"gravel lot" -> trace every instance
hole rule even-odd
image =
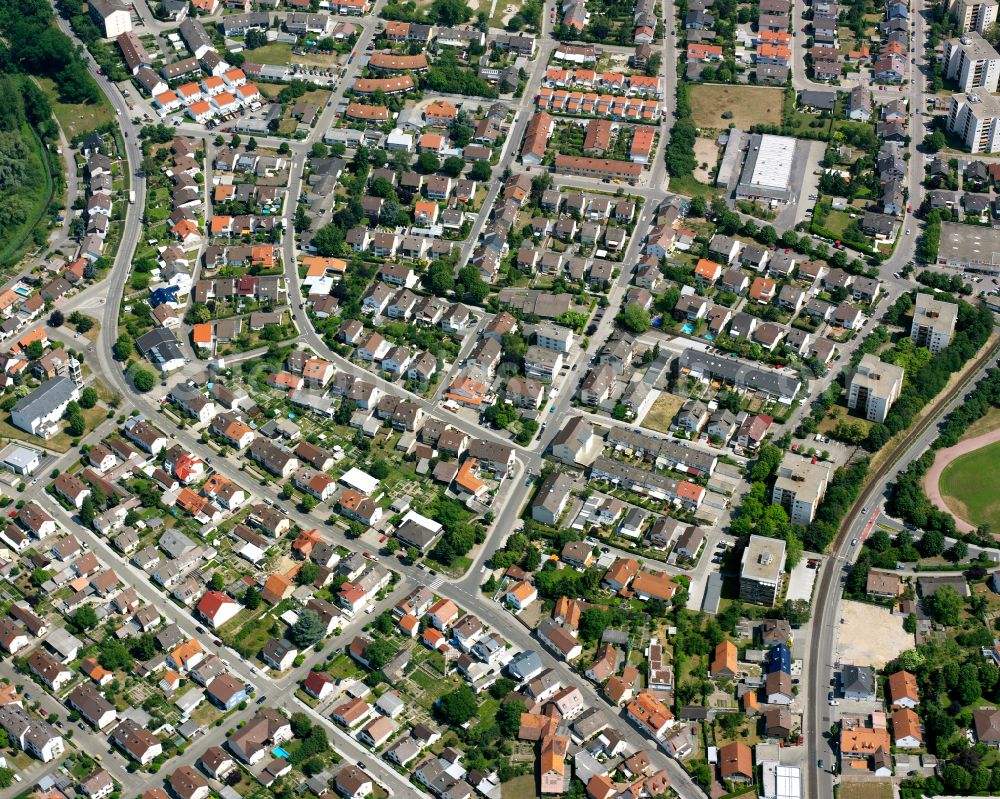
[[[889,610],[865,603],[845,600],[841,604],[841,617],[844,622],[840,627],[837,649],[841,663],[859,665],[868,665],[880,668],[903,651],[914,646],[914,636],[903,629],[903,617],[892,615]]]

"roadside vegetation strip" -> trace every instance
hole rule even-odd
[[[24,128],[30,131],[30,137],[21,137],[26,144],[34,145],[34,152],[44,171],[44,201],[37,202],[34,213],[25,220],[21,227],[21,231],[14,240],[9,243],[0,254],[0,265],[11,266],[19,261],[24,247],[28,239],[34,235],[36,229],[41,223],[51,206],[55,193],[55,185],[52,174],[48,151],[37,131],[32,126],[25,123]],[[37,188],[31,191],[34,195]]]

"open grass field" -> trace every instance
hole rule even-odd
[[[537,796],[536,781],[534,774],[527,774],[512,779],[502,785],[502,799],[533,799]]]
[[[939,483],[940,491],[945,502],[952,511],[962,518],[977,526],[988,522],[996,528],[1000,523],[1000,498],[995,491],[1000,479],[1000,441],[960,457],[945,467]]]
[[[291,44],[286,42],[272,42],[264,46],[248,52],[248,59],[258,63],[282,66],[293,64],[300,64],[308,66],[327,67],[337,64],[339,56],[336,52],[328,56],[307,54],[293,54]]]
[[[642,427],[666,434],[669,430],[669,425],[685,400],[681,397],[668,393],[662,393],[655,401],[641,423]]]
[[[693,119],[697,127],[724,130],[732,124],[743,130],[757,124],[780,124],[783,104],[783,89],[775,87],[758,87],[729,85],[697,84],[690,87],[690,98]],[[721,115],[728,110],[733,115],[731,119],[723,119]]]
[[[882,782],[876,782],[845,780],[840,784],[840,799],[892,799],[893,795],[892,783],[888,781]]]
[[[100,103],[94,104],[66,104],[58,101],[58,93],[53,80],[46,78],[38,78],[38,83],[49,99],[55,116],[67,139],[71,141],[77,137],[102,127],[112,122],[115,118],[114,112],[107,100],[103,95]]]
[[[842,235],[850,223],[854,221],[846,211],[834,210],[830,210],[823,223],[824,228],[837,235]]]
[[[692,175],[681,177],[671,177],[669,184],[670,190],[679,193],[692,197],[701,197],[709,202],[716,197],[722,195],[722,189],[700,182]]]

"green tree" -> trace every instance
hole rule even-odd
[[[502,737],[508,740],[514,740],[517,736],[520,726],[520,717],[523,710],[523,705],[518,701],[510,701],[501,705],[496,714],[495,719],[500,731]]]
[[[8,788],[13,784],[15,771],[10,768],[2,767],[4,768],[0,768],[0,788]]]
[[[136,368],[132,373],[132,382],[138,392],[147,393],[155,386],[156,378],[152,372],[143,368]]]
[[[489,163],[485,161],[477,161],[471,166],[469,174],[469,178],[480,182],[484,182],[489,180],[491,176],[491,169]]]
[[[463,171],[465,164],[464,159],[456,156],[449,156],[444,161],[441,168],[444,173],[450,177],[457,178]]]
[[[380,638],[372,642],[365,650],[365,657],[371,667],[376,670],[380,669],[390,661],[394,657],[398,650],[396,646],[388,639]]]
[[[116,359],[123,361],[128,359],[134,353],[134,347],[131,337],[127,334],[123,333],[117,338],[113,348],[113,353]]]
[[[92,496],[87,496],[83,501],[80,510],[81,523],[87,528],[91,528],[96,515],[95,505]]]
[[[70,401],[67,405],[65,412],[65,417],[68,424],[68,432],[73,436],[80,436],[85,432],[86,426],[85,420],[79,404],[75,401]]]
[[[304,739],[309,736],[313,728],[313,725],[308,715],[302,712],[297,712],[292,714],[289,720],[292,732],[294,737],[300,739]]]
[[[949,559],[957,563],[965,560],[968,556],[968,546],[964,540],[957,540],[949,550]]]
[[[290,634],[291,639],[298,647],[303,649],[311,646],[323,638],[326,630],[317,613],[309,608],[300,612],[298,619],[291,629]]]
[[[82,408],[87,409],[93,408],[98,403],[98,395],[95,389],[88,386],[83,391],[78,405]]]
[[[961,611],[963,606],[963,599],[951,586],[945,585],[937,589],[934,594],[928,597],[924,597],[923,602],[933,621],[944,626],[955,626],[959,623]]]
[[[430,13],[437,22],[443,25],[450,26],[454,26],[471,18],[471,11],[467,5],[461,0],[434,0]]]
[[[217,571],[213,573],[209,582],[209,586],[213,591],[221,592],[225,586],[225,581],[221,572]]]
[[[445,297],[453,290],[455,283],[451,265],[446,262],[441,260],[437,260],[432,263],[424,275],[423,280],[425,287],[435,295],[439,297]]]
[[[107,638],[100,644],[98,658],[101,665],[108,670],[130,672],[134,663],[134,660],[125,645],[119,640],[112,638]]]
[[[621,313],[619,317],[619,321],[625,328],[634,333],[638,334],[646,332],[650,328],[651,321],[649,312],[635,303],[629,303]]]
[[[27,346],[26,351],[27,356],[32,360],[36,360],[44,355],[44,344],[40,341],[36,340],[33,341]]]
[[[923,535],[917,545],[917,547],[921,555],[929,558],[941,555],[944,551],[945,541],[944,535],[940,531],[934,530],[928,530]]]
[[[96,628],[98,624],[98,621],[95,610],[89,606],[83,606],[72,616],[73,628],[77,633],[85,633]]]
[[[456,690],[443,695],[438,703],[437,710],[444,721],[453,726],[461,726],[475,716],[478,709],[474,694],[468,685],[463,684]]]
[[[807,600],[798,599],[794,600],[786,600],[782,607],[782,616],[794,627],[800,626],[808,622],[810,614],[810,606]]]
[[[260,592],[253,588],[247,588],[241,596],[241,602],[246,609],[250,610],[254,610],[258,608],[262,600]]]
[[[316,580],[319,575],[319,568],[317,564],[308,561],[303,563],[296,575],[296,582],[300,585],[310,585]]]
[[[436,173],[441,167],[441,162],[436,154],[429,152],[424,152],[419,155],[417,161],[417,166],[420,171],[426,174]]]

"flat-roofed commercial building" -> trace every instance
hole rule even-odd
[[[934,355],[949,344],[954,333],[958,308],[957,304],[939,300],[930,294],[921,292],[917,294],[910,335],[915,344],[927,348]]]
[[[966,269],[995,275],[1000,273],[1000,231],[990,227],[965,225],[961,223],[943,222],[941,226],[941,233],[937,261],[937,265]]]
[[[790,183],[797,141],[793,138],[766,134],[753,134],[748,138],[747,151],[738,185],[736,189],[736,198],[741,199],[786,202],[791,198]]]
[[[752,535],[742,556],[740,578],[740,598],[745,601],[760,605],[773,606],[780,592],[783,577],[786,554],[786,546],[784,540]]]
[[[865,354],[850,380],[848,391],[848,408],[862,411],[866,419],[879,423],[884,422],[891,407],[900,394],[905,371],[900,367],[882,362],[878,357],[872,354]]]

